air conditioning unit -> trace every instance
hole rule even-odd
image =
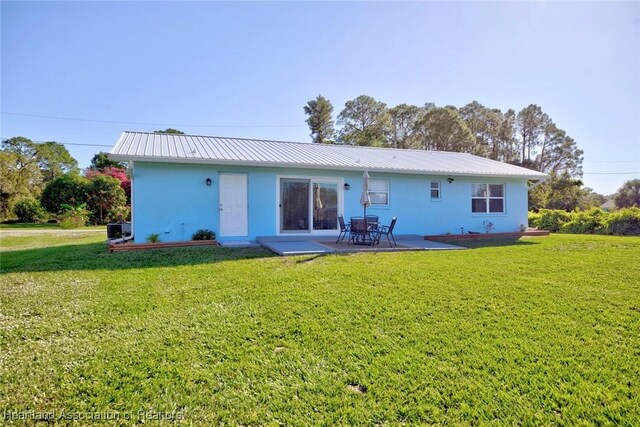
[[[125,223],[117,223],[107,224],[107,238],[112,239],[123,237],[131,234],[131,225],[130,221]]]

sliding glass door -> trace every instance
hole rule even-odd
[[[339,182],[327,179],[280,178],[280,233],[309,233],[327,231],[334,231],[338,229],[337,219],[339,207]]]
[[[338,183],[332,183],[314,182],[313,187],[314,194],[313,199],[313,230],[337,230],[338,200]]]
[[[283,178],[280,185],[281,193],[281,216],[281,232],[304,231],[309,231],[309,204],[310,180],[300,179],[288,179]]]

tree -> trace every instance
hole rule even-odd
[[[587,188],[583,188],[583,182],[579,179],[574,178],[566,171],[560,174],[556,174],[552,173],[547,181],[533,189],[529,191],[529,209],[535,211],[543,208],[548,209],[557,209],[569,211],[577,209],[585,209],[593,206],[594,201],[592,189]]]
[[[640,207],[640,179],[634,179],[625,182],[618,190],[616,194],[614,200],[617,208],[636,207]]]
[[[581,204],[584,206],[584,209],[594,208],[598,208],[607,201],[607,197],[594,191],[591,187],[582,187],[583,196]]]
[[[445,151],[464,152],[469,153],[473,151],[475,143],[475,139],[471,132],[464,121],[453,107],[448,106],[443,108],[434,108],[430,110],[417,122],[416,127],[421,143],[423,149],[428,150]]]
[[[516,118],[516,124],[520,140],[521,157],[520,161],[521,165],[529,167],[533,166],[532,153],[535,152],[535,147],[539,145],[539,140],[545,129],[551,122],[550,118],[547,114],[543,113],[541,107],[531,104],[519,112]]]
[[[391,130],[388,144],[392,147],[408,149],[413,148],[420,148],[416,130],[416,124],[420,118],[424,114],[424,110],[414,105],[400,104],[388,110],[391,120]]]
[[[40,191],[38,183],[41,181],[41,172],[33,162],[29,163],[23,163],[17,153],[4,150],[0,152],[0,211],[3,218],[7,218],[13,210],[14,204],[19,200],[25,198],[34,198],[38,196]]]
[[[475,138],[475,145],[472,154],[490,158],[494,160],[501,160],[508,156],[509,151],[512,149],[513,139],[513,126],[509,127],[510,123],[510,116],[505,117],[499,109],[490,109],[485,107],[477,101],[473,101],[460,109],[459,114],[464,121]]]
[[[320,95],[318,95],[315,100],[310,100],[303,108],[304,112],[309,116],[306,121],[311,131],[310,135],[314,143],[331,143],[335,132],[334,130],[332,117],[333,107],[330,101]]]
[[[124,190],[127,200],[127,204],[130,204],[131,196],[131,181],[127,173],[126,169],[119,168],[113,167],[106,167],[101,170],[88,169],[85,173],[85,177],[90,180],[99,175],[108,176],[117,179],[120,183],[121,188]]]
[[[497,133],[498,143],[500,150],[499,156],[493,160],[503,161],[501,162],[513,163],[517,162],[518,154],[516,143],[516,114],[513,109],[509,109],[504,113],[502,114],[502,118],[499,129]]]
[[[42,173],[44,183],[48,182],[66,173],[78,172],[78,163],[70,154],[64,145],[51,141],[36,145],[36,158],[37,164]]]
[[[173,129],[174,128],[169,128],[165,130],[157,130],[153,132],[156,134],[175,134],[184,135],[185,133],[179,130]]]
[[[0,153],[0,208],[3,217],[7,217],[12,210],[13,205],[20,199],[37,199],[46,184],[62,174],[77,171],[77,162],[69,153],[63,145],[53,141],[42,143],[37,143],[25,137],[13,137],[2,141]]]
[[[582,171],[583,151],[577,148],[575,141],[553,123],[551,122],[545,128],[538,155],[536,156],[535,165],[537,170],[553,174],[560,175],[566,172],[571,176],[578,177],[582,177]]]
[[[7,217],[12,210],[14,204],[21,198],[37,198],[41,192],[42,186],[42,174],[37,164],[35,143],[24,137],[14,137],[2,141],[0,155],[0,198],[2,205],[2,209],[3,217]]]
[[[35,164],[40,170],[40,177],[34,180],[34,186],[40,186],[44,183],[48,182],[63,174],[78,171],[77,162],[63,145],[53,141],[41,143],[36,143],[25,137],[14,137],[2,141],[2,151],[16,153],[17,168],[23,168],[29,164]]]
[[[369,146],[376,146],[380,147],[386,145],[386,136],[391,124],[389,115],[385,103],[377,101],[373,98],[365,95],[361,95],[355,99],[346,102],[345,107],[338,116],[338,124],[342,126],[339,137],[341,143],[350,145]]]
[[[42,193],[41,200],[42,206],[48,211],[55,214],[63,212],[62,204],[64,204],[76,206],[86,201],[87,194],[89,186],[89,180],[77,174],[65,174],[48,183]]]
[[[520,165],[539,171],[561,176],[566,173],[573,177],[582,177],[582,171],[583,151],[577,148],[575,141],[553,123],[547,114],[543,113],[539,106],[532,104],[520,111],[516,118],[516,124],[519,136],[519,146],[521,150]]]
[[[94,221],[99,224],[105,224],[108,218],[108,214],[112,211],[124,206],[126,202],[126,196],[117,179],[103,175],[96,175],[90,182],[87,188],[87,205],[89,210],[93,215]]]
[[[108,153],[100,152],[96,154],[92,158],[89,169],[92,169],[97,171],[101,171],[106,168],[111,167],[122,169],[126,168],[123,163],[110,160],[108,157]]]

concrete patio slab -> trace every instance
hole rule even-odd
[[[239,248],[256,246],[260,246],[257,242],[253,241],[245,240],[242,240],[238,241],[220,242],[220,245],[223,247]]]
[[[260,244],[278,254],[283,256],[292,255],[314,254],[333,253],[337,251],[309,240],[301,240],[299,241],[259,241]]]
[[[265,239],[258,239],[258,243],[278,254],[283,256],[309,254],[353,253],[358,252],[394,252],[428,250],[461,250],[466,248],[449,244],[425,240],[419,236],[403,236],[396,239],[398,247],[389,247],[386,241],[381,241],[379,245],[373,246],[362,246],[349,244],[346,240],[336,244],[334,239],[322,238],[311,238],[296,240],[292,240],[290,236],[286,236],[285,240],[277,240],[272,237]]]

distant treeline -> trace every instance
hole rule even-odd
[[[337,117],[337,130],[334,125],[333,108],[329,100],[319,95],[304,106],[313,142],[412,149],[464,152],[556,175],[565,175],[576,178],[582,176],[583,151],[577,147],[576,142],[549,117],[539,106],[532,104],[517,112],[511,108],[503,113],[500,109],[488,108],[476,101],[459,108],[452,106],[437,107],[434,103],[427,103],[422,106],[403,104],[391,107],[365,94],[347,102]]]

